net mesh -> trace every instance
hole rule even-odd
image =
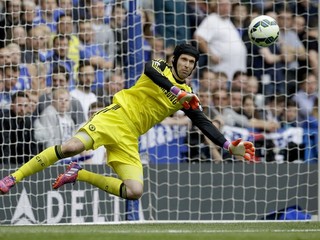
[[[7,224],[85,222],[101,222],[127,220],[254,220],[263,219],[267,215],[293,206],[317,215],[317,195],[318,129],[318,79],[319,75],[318,48],[318,1],[284,1],[268,2],[252,0],[231,2],[227,0],[207,1],[178,0],[174,1],[50,0],[44,1],[12,0],[1,2],[0,33],[0,102],[1,110],[0,136],[1,176],[5,176],[12,172],[33,156],[49,146],[57,145],[70,138],[91,115],[111,103],[113,95],[122,89],[131,87],[143,72],[144,63],[153,59],[164,59],[171,63],[174,46],[179,43],[188,42],[196,46],[201,54],[197,67],[187,80],[200,99],[205,113],[229,140],[240,138],[253,142],[256,147],[256,155],[252,162],[245,163],[213,144],[180,112],[168,118],[141,137],[139,147],[145,173],[145,192],[140,202],[120,200],[81,183],[58,192],[52,191],[50,186],[55,177],[65,168],[60,166],[77,160],[88,169],[103,174],[111,173],[109,168],[104,168],[106,153],[104,148],[86,152],[60,161],[49,169],[24,180],[9,195],[2,198],[1,223]],[[280,28],[280,37],[276,43],[266,48],[257,47],[250,42],[247,29],[252,19],[260,15],[267,15],[275,18]]]

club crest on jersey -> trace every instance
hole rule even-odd
[[[90,123],[89,128],[91,131],[95,131],[96,129],[96,128],[92,123],[91,125]]]

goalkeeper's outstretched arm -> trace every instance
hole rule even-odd
[[[247,160],[251,160],[254,156],[255,152],[255,149],[252,143],[247,141],[242,141],[242,139],[238,139],[231,142],[226,139],[223,135],[212,123],[201,110],[190,110],[184,109],[185,114],[190,118],[194,125],[196,125],[203,133],[207,137],[214,143],[219,146],[230,152],[230,154],[243,157]]]

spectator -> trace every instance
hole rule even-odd
[[[43,94],[47,93],[47,89],[48,90],[46,85],[47,75],[47,67],[45,63],[39,63],[35,64],[28,64],[28,69],[32,80],[31,81],[31,86],[30,93],[39,97]]]
[[[280,123],[282,114],[284,113],[287,99],[284,95],[273,95],[273,96],[268,98],[263,109],[263,118],[267,120],[267,121],[271,121]]]
[[[11,100],[11,95],[17,91],[22,90],[24,90],[20,84],[19,85],[20,68],[17,66],[11,65],[13,66],[6,66],[3,71],[4,71],[3,76],[4,89],[2,95],[2,99],[1,106],[8,109],[10,108]]]
[[[26,44],[27,34],[25,30],[22,26],[14,26],[12,29],[12,36],[10,40],[9,39],[8,44],[13,43],[17,44],[19,47],[21,52],[21,56],[20,58],[22,63],[24,63],[25,57]]]
[[[293,21],[292,28],[297,34],[301,42],[305,42],[303,41],[307,40],[306,38],[306,27],[305,18],[303,16],[299,15],[295,15],[293,18]]]
[[[23,27],[19,26],[15,26],[13,27],[12,28],[12,34],[11,39],[8,39],[7,44],[14,43],[18,44],[22,52],[26,49],[27,37],[27,33],[25,29]]]
[[[53,99],[52,104],[46,107],[40,115],[34,122],[35,131],[34,135],[36,140],[43,143],[45,148],[59,144],[66,140],[70,139],[76,130],[75,124],[73,120],[70,115],[70,95],[67,89],[59,88],[61,89],[55,89],[52,94]]]
[[[11,54],[10,57],[10,62],[11,60],[10,66],[17,66],[19,69],[20,74],[19,75],[18,81],[16,85],[17,89],[22,90],[29,90],[31,89],[31,85],[32,79],[29,69],[32,66],[29,66],[26,64],[21,63],[21,51],[19,45],[14,43],[10,43],[12,44],[8,44],[7,47],[6,47]]]
[[[122,72],[118,70],[119,71],[115,70],[110,73],[109,79],[106,83],[104,89],[104,94],[105,100],[104,98],[105,105],[108,105],[112,103],[113,96],[119,91],[123,89],[124,89],[126,80]]]
[[[317,1],[318,5],[313,3],[309,0],[303,0],[299,1],[293,1],[291,4],[291,8],[293,13],[297,15],[303,16],[307,25],[307,27],[312,27],[308,24],[315,20],[316,21],[318,21],[318,13],[319,1],[318,3]]]
[[[0,114],[0,155],[2,159],[2,164],[10,163],[15,164],[19,164],[27,162],[37,151],[35,142],[33,138],[33,128],[31,116],[28,114],[29,106],[30,101],[27,94],[23,92],[19,91],[12,95],[10,109],[1,109]]]
[[[153,40],[153,44],[152,59],[167,59],[167,53],[164,46],[164,40],[163,38],[159,36],[155,36]]]
[[[248,121],[252,121],[250,125],[252,137],[254,140],[257,149],[255,157],[255,161],[263,161],[270,162],[274,161],[275,157],[274,148],[275,146],[273,140],[269,139],[265,139],[260,133],[262,133],[265,131],[264,127],[259,127],[258,121],[261,121],[264,125],[268,125],[268,121],[264,121],[262,112],[257,109],[255,105],[255,97],[252,95],[244,95],[242,101],[242,108],[243,114],[246,118],[247,116]],[[271,125],[271,121],[269,124]]]
[[[141,16],[142,27],[143,31],[143,43],[144,57],[144,61],[151,61],[152,59],[152,47],[154,38],[154,34],[152,28],[152,24],[149,13],[145,10],[144,9],[140,9],[139,11]]]
[[[40,22],[40,17],[38,16],[36,16],[37,6],[34,0],[24,0],[22,3],[22,10],[21,14],[22,22],[22,26],[25,28],[26,32],[29,32],[31,28],[36,27],[34,26]]]
[[[231,11],[231,5],[230,0],[219,0],[213,4],[214,12],[207,16],[201,23],[195,32],[194,38],[198,41],[200,50],[208,56],[208,65],[212,70],[226,72],[228,76],[228,80],[230,81],[236,71],[246,71],[246,66],[247,50],[237,30],[229,18]]]
[[[220,89],[212,93],[212,99],[214,108],[220,113],[218,114],[222,114],[223,110],[229,106],[229,100],[228,91],[227,93],[226,89]]]
[[[236,71],[233,76],[232,81],[230,83],[230,91],[231,89],[234,90],[244,92],[247,87],[248,78],[248,74],[247,76],[246,72]]]
[[[289,99],[286,105],[286,109],[283,113],[281,117],[281,126],[282,130],[285,130],[294,127],[298,127],[298,111],[297,106],[295,102]],[[304,159],[303,149],[305,148],[304,144],[298,144],[292,141],[289,141],[286,147],[280,150],[279,154],[283,156],[283,160],[285,161],[292,162],[298,160],[303,161]]]
[[[251,9],[249,8],[251,11],[249,12],[259,12],[257,13],[265,12],[267,8],[268,9],[273,8],[274,6],[273,1],[266,1],[262,0],[264,1],[258,0],[251,0],[250,3],[252,4],[248,5],[252,8]]]
[[[91,91],[91,87],[94,81],[95,77],[95,70],[93,66],[91,65],[89,61],[84,61],[80,63],[79,67],[78,78],[78,82],[76,88],[70,92],[70,95],[76,99],[81,103],[82,108],[84,112],[85,118],[87,120],[89,116],[88,114],[89,112],[89,108],[92,103],[97,102],[97,96],[92,92]]]
[[[300,83],[298,92],[293,96],[293,99],[297,104],[299,108],[299,122],[304,121],[309,118],[311,114],[314,107],[314,105],[318,97],[318,81],[315,75],[311,73],[305,75],[303,82]]]
[[[105,9],[105,4],[102,0],[92,1],[92,5],[90,9],[90,13],[91,17],[92,27],[95,33],[95,43],[102,46],[104,50],[108,55],[110,61],[114,62],[115,48],[115,43],[113,31],[110,26],[109,24],[105,23],[105,18],[106,14]]]
[[[258,79],[254,76],[248,76],[246,85],[247,86],[243,89],[244,93],[251,95],[250,94],[255,96],[255,102],[256,106],[260,109],[264,107],[265,101],[265,96],[257,91],[259,91],[259,84]]]
[[[53,42],[53,54],[47,58],[47,62],[50,64],[50,68],[48,72],[47,85],[47,86],[51,86],[51,74],[54,67],[54,66],[59,65],[63,65],[67,71],[70,79],[69,80],[69,88],[72,89],[75,87],[74,78],[73,79],[74,69],[74,62],[70,59],[68,57],[69,43],[69,39],[70,39],[68,35],[58,35],[54,37]]]
[[[39,5],[40,7],[36,13],[36,17],[40,17],[39,18],[37,22],[33,21],[35,25],[44,24],[49,27],[51,33],[55,34],[56,33],[56,29],[57,21],[60,15],[64,13],[57,5],[57,1],[55,0],[39,0]]]
[[[10,32],[11,32],[12,27],[21,24],[21,20],[20,16],[22,8],[21,7],[21,0],[13,0],[9,1],[5,1],[4,17],[0,22],[0,48],[4,47],[7,40],[7,36],[11,36]]]
[[[142,25],[144,37],[151,43],[155,35],[154,28],[155,23],[154,22],[154,17],[148,9],[142,8],[140,9]]]
[[[73,33],[74,31],[74,27],[72,17],[64,14],[61,14],[57,21],[57,33],[58,37],[60,35],[67,36],[69,39],[68,54],[68,58],[72,60],[74,63],[73,72],[75,73],[77,72],[80,58],[80,41],[78,37]]]
[[[228,75],[224,72],[215,72],[217,85],[218,85],[217,89],[222,89],[227,90],[228,88],[229,81],[228,80]]]
[[[37,106],[39,102],[39,94],[35,93],[37,92],[31,91],[29,91],[27,92],[28,96],[30,102],[28,110],[28,115],[33,115],[35,112],[37,108]]]
[[[11,64],[11,58],[10,53],[8,49],[9,48],[4,47],[2,48],[0,48],[0,66],[3,67],[7,66]]]
[[[73,0],[58,0],[57,2],[58,6],[63,12],[63,14],[67,16],[71,16],[72,18],[73,14],[73,10],[74,8],[73,4]]]
[[[124,6],[120,3],[115,3],[112,7],[111,17],[109,22],[110,26],[113,31],[115,44],[115,58],[114,65],[117,67],[126,67],[128,62],[126,54],[128,53],[128,34],[126,26],[126,16],[127,12]]]
[[[79,24],[79,38],[81,42],[80,56],[80,60],[89,61],[92,66],[96,69],[95,80],[90,89],[96,93],[101,92],[101,89],[103,89],[103,85],[105,81],[106,75],[106,71],[113,68],[113,62],[109,60],[109,56],[101,45],[95,43],[95,35],[93,30],[92,25],[89,21],[81,21]]]
[[[212,93],[216,91],[218,89],[219,85],[218,81],[216,79],[216,75],[211,69],[205,68],[200,71],[199,81],[195,80],[192,81],[192,83],[193,91],[196,92],[205,91],[203,90],[209,91]]]
[[[296,32],[292,31],[293,17],[291,10],[287,8],[281,8],[278,13],[278,23],[280,30],[279,41],[281,52],[284,56],[284,60],[285,66],[284,64],[285,73],[287,84],[287,93],[290,94],[294,93],[298,90],[296,84],[298,77],[298,73],[299,65],[298,60],[306,60],[306,53],[305,48],[299,38]]]
[[[246,31],[248,30],[246,25],[245,22],[245,21],[248,16],[248,10],[246,6],[242,3],[234,3],[232,6],[231,16],[231,20],[234,25],[238,31],[239,34],[242,39]]]
[[[213,102],[212,98],[212,94],[211,92],[207,90],[208,91],[203,91],[199,92],[199,97],[203,110],[203,111],[208,117],[210,119],[215,120],[213,119],[218,119],[218,121],[217,122],[213,122],[215,126],[219,129],[223,126],[223,121],[221,116],[219,112],[212,103]]]
[[[255,104],[255,99],[254,95],[244,95],[242,99],[242,110],[244,115],[249,119],[253,119],[253,118],[262,120],[263,119],[263,115],[256,109]]]
[[[285,111],[284,110],[281,116],[281,128],[286,129],[293,127],[298,127],[298,110],[296,102],[290,99],[289,98],[286,104]]]
[[[47,107],[52,104],[53,99],[52,94],[55,89],[61,89],[59,88],[68,89],[69,87],[69,75],[64,66],[60,65],[56,65],[53,69],[51,77],[52,77],[52,87],[47,88],[47,92],[39,97],[39,102],[36,109],[35,115],[37,116],[41,114],[44,110]],[[71,117],[73,120],[77,129],[85,120],[85,118],[83,110],[80,102],[76,99],[72,97],[70,99],[70,107]]]
[[[242,108],[243,104],[242,93],[238,91],[233,91],[229,93],[230,101],[230,107],[223,109],[223,114],[222,112],[223,119],[226,125],[239,127],[246,128],[258,129],[261,131],[275,132],[280,126],[277,122],[271,121],[267,121],[263,119],[260,119],[253,117],[249,120],[247,116],[243,115],[243,111]]]
[[[238,71],[234,74],[234,75],[233,79],[231,83],[231,91],[239,91],[245,94],[245,95],[249,95],[254,96],[255,104],[257,106],[263,107],[264,103],[264,95],[258,93],[259,87],[258,81],[256,77],[255,76],[251,76],[249,77],[246,73]]]
[[[50,29],[45,25],[39,25],[30,29],[28,33],[27,44],[27,49],[25,53],[25,57],[24,62],[27,63],[34,63],[45,62],[48,57],[52,55],[52,51],[49,50],[51,43],[49,39]]]
[[[21,50],[18,44],[14,43],[9,43],[6,47],[7,50],[10,55],[9,54],[10,59],[8,63],[7,61],[7,65],[14,65],[19,66],[20,63],[21,65]]]
[[[258,93],[259,87],[257,78],[254,76],[247,76],[246,86],[243,90],[245,93],[255,95]]]

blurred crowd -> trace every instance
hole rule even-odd
[[[79,127],[95,113],[110,103],[114,94],[128,85],[129,46],[128,19],[129,3],[135,3],[134,13],[141,21],[143,58],[144,62],[159,58],[166,59],[170,65],[174,47],[177,43],[189,42],[197,46],[201,54],[198,66],[188,80],[194,91],[199,97],[205,113],[221,131],[225,126],[247,128],[258,148],[256,161],[295,161],[312,162],[318,159],[318,80],[319,76],[318,47],[318,0],[249,0],[177,0],[173,1],[65,0],[1,0],[0,5],[0,147],[1,164],[22,164],[45,147],[61,143],[72,136]],[[280,28],[280,36],[276,44],[266,48],[260,48],[250,43],[247,30],[252,18],[262,14],[275,18]],[[191,161],[220,161],[228,157],[203,137],[194,126],[189,126],[186,142],[189,147],[187,158]],[[267,139],[264,135],[284,131],[289,128],[303,128],[302,143],[290,142],[282,149],[278,149],[274,142]],[[82,154],[76,158],[89,163],[101,163],[106,161],[104,148]],[[169,125],[190,124],[182,113],[162,122]]]

